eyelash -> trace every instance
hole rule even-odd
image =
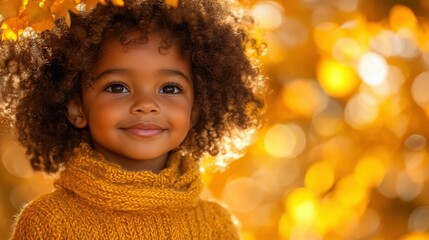
[[[174,94],[178,94],[182,92],[183,91],[183,87],[179,84],[175,82],[167,82],[169,83],[165,83],[164,86],[163,84],[159,91],[161,91],[164,87],[169,86],[173,86],[175,87],[180,91],[176,93],[171,93]],[[166,94],[172,94],[170,93],[163,93]]]
[[[160,93],[165,94],[177,94],[182,92],[183,91],[183,87],[179,84],[175,82],[169,82],[162,85],[162,86],[159,91]],[[125,93],[123,92],[115,92],[111,90],[107,90],[113,86],[118,85],[122,86],[127,92],[129,92],[129,88],[128,87],[125,83],[121,82],[117,82],[115,81],[113,82],[109,82],[104,89],[104,90],[108,92],[113,93],[119,94],[120,93]],[[161,91],[164,87],[168,87],[166,86],[173,86],[177,88],[178,90],[178,92],[176,93],[162,93]]]
[[[129,92],[129,88],[128,87],[125,83],[121,82],[117,82],[115,81],[113,82],[109,82],[104,89],[106,91],[112,93],[117,93],[115,94],[122,93],[124,92],[114,92],[110,90],[111,91],[107,90],[113,86],[118,85],[119,85],[123,87],[127,92]]]

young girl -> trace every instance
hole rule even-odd
[[[199,199],[202,187],[197,160],[204,155],[226,154],[222,140],[236,131],[258,127],[262,102],[255,89],[262,79],[255,60],[262,47],[250,35],[252,20],[213,0],[182,0],[177,8],[171,8],[161,0],[130,1],[120,8],[111,4],[99,5],[89,13],[71,14],[71,25],[67,26],[64,21],[58,21],[54,29],[40,34],[28,33],[16,42],[1,42],[1,49],[4,54],[0,57],[2,94],[7,111],[13,114],[18,140],[26,148],[33,169],[51,173],[60,172],[60,177],[54,182],[55,190],[28,203],[18,216],[13,231],[11,239],[238,239],[238,234],[227,211],[216,203]]]

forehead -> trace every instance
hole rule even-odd
[[[130,68],[152,67],[161,64],[166,67],[178,68],[190,72],[190,66],[189,59],[183,57],[177,44],[173,41],[166,41],[164,33],[158,32],[151,32],[145,35],[135,31],[126,34],[122,37],[110,37],[102,45],[99,56],[94,68],[94,72],[98,72],[104,68],[123,66]]]

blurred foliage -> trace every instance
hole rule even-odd
[[[429,0],[284,0],[272,1],[252,0],[251,13],[265,33],[268,51],[264,61],[264,72],[269,76],[271,92],[267,94],[267,124],[250,140],[252,144],[244,157],[235,161],[223,172],[204,171],[205,196],[216,198],[226,203],[235,215],[241,227],[243,240],[266,239],[293,239],[297,240],[330,239],[389,239],[418,240],[429,239],[429,154],[428,149],[429,123]],[[31,171],[21,148],[11,141],[8,134],[3,134],[0,139],[1,162],[0,167],[0,239],[8,237],[12,217],[23,204],[38,195],[52,190],[52,180]],[[45,11],[50,11],[50,18],[67,17],[64,10],[82,2],[92,7],[97,1],[46,1],[28,4],[29,11],[20,8],[25,2],[0,0],[0,12],[5,12],[2,37],[15,38],[24,24],[40,30],[49,28]],[[37,14],[33,13],[34,8],[43,9]]]
[[[75,13],[92,9],[98,2],[105,4],[107,0],[0,0],[0,13],[2,17],[0,20],[2,23],[0,27],[2,31],[1,39],[17,39],[18,36],[21,35],[26,27],[30,27],[38,31],[50,29],[53,27],[55,20],[64,18],[67,24],[70,25],[70,19],[69,10]],[[165,2],[174,7],[177,7],[179,0],[165,0]],[[120,6],[124,4],[123,0],[111,0],[113,4]]]

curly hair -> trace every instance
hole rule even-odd
[[[221,139],[231,134],[232,130],[242,130],[260,127],[260,116],[263,105],[262,96],[257,90],[263,81],[259,68],[258,61],[263,45],[252,36],[253,23],[251,18],[241,13],[233,11],[233,7],[222,4],[215,0],[182,0],[177,8],[170,7],[161,0],[151,0],[133,1],[129,0],[121,7],[108,3],[104,5],[100,4],[89,12],[71,13],[71,25],[67,26],[64,20],[56,21],[54,29],[40,33],[31,32],[14,42],[6,41],[1,42],[0,77],[4,110],[10,114],[17,134],[17,139],[25,147],[33,169],[53,173],[58,171],[60,165],[67,160],[73,149],[83,142],[91,142],[88,129],[80,129],[73,126],[67,119],[67,103],[75,97],[81,95],[82,88],[91,83],[87,79],[100,53],[101,48],[106,39],[118,35],[122,45],[131,44],[124,41],[126,33],[137,30],[143,34],[141,40],[133,44],[144,44],[147,40],[147,34],[154,30],[163,32],[165,45],[177,44],[183,56],[190,60],[195,90],[195,103],[199,110],[198,122],[190,131],[181,147],[197,158],[207,154],[214,156],[227,151]]]

